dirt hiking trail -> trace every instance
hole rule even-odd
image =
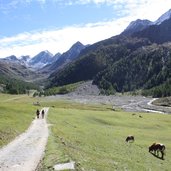
[[[1,149],[0,150],[0,171],[35,171],[38,166],[39,163],[43,156],[48,137],[48,127],[46,122],[46,118],[48,111],[49,108],[43,108],[45,112],[45,119],[42,119],[40,113],[40,118],[38,119],[33,120],[30,126],[27,131],[20,135],[13,141],[6,146]]]

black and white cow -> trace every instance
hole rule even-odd
[[[134,140],[135,140],[133,135],[129,135],[129,137],[128,135],[125,141],[128,142],[134,142]]]
[[[158,143],[153,143],[149,148],[149,152],[153,152],[156,156],[156,152],[157,152],[157,156],[159,155],[159,151],[160,152],[162,156],[160,157],[163,159],[164,159],[165,151],[166,148],[164,144]]]

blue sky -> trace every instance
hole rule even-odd
[[[23,55],[30,55],[31,57],[44,50],[48,50],[54,54],[58,52],[62,53],[69,49],[75,42],[79,41],[85,44],[91,44],[118,34],[126,28],[130,22],[139,18],[142,19],[147,19],[154,21],[165,12],[171,8],[171,0],[0,0],[0,20],[1,24],[0,31],[0,57],[4,57],[12,55],[19,57]]]

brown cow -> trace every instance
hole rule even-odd
[[[129,137],[128,135],[125,141],[127,142],[131,142],[129,141],[134,142],[134,136],[133,135],[129,135]]]
[[[156,156],[156,151],[157,153],[157,157],[159,155],[159,151],[160,151],[162,156],[161,155],[161,159],[164,159],[165,151],[166,148],[165,145],[158,143],[153,143],[149,148],[149,152],[153,152]]]

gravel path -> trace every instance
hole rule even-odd
[[[0,171],[35,171],[39,163],[43,156],[48,137],[48,127],[46,121],[46,119],[41,119],[42,118],[33,120],[32,124],[31,125],[26,132],[17,137],[16,139],[0,150]],[[48,112],[48,108],[44,108],[45,112],[45,118]]]

